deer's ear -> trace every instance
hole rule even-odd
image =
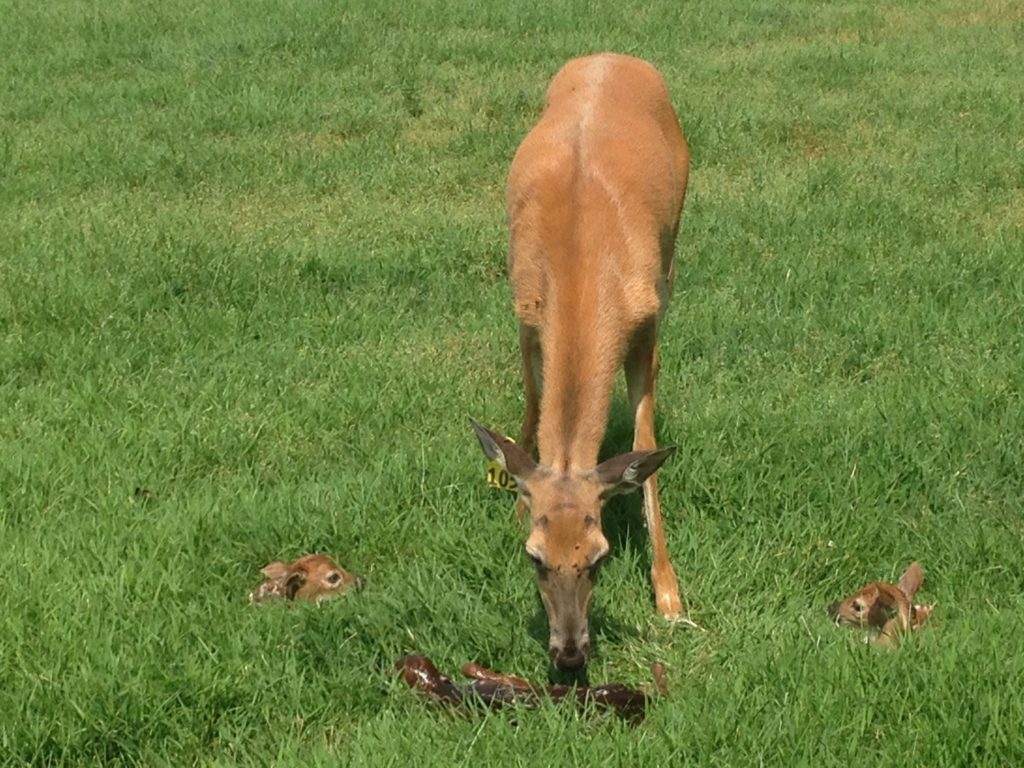
[[[603,489],[602,496],[606,498],[615,495],[631,492],[642,486],[645,480],[653,474],[674,451],[674,446],[648,451],[641,451],[622,454],[606,461],[597,466],[595,471]]]
[[[898,583],[898,587],[906,596],[908,600],[912,601],[916,593],[920,588],[923,581],[923,571],[920,565],[915,561],[910,564],[906,570],[901,576]]]
[[[530,476],[538,465],[529,454],[508,438],[485,427],[475,420],[470,419],[472,426],[483,451],[488,458],[499,462],[519,483]]]
[[[284,578],[291,569],[290,565],[280,561],[275,561],[270,563],[261,569],[261,573],[271,580],[279,580]]]

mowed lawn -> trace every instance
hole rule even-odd
[[[262,0],[192,3],[175,0],[0,0],[0,763],[15,765],[828,765],[1003,766],[1024,764],[1024,30],[1024,6],[1016,0],[803,3],[795,0],[478,2]],[[395,680],[391,666],[403,653],[425,653],[451,674],[469,659],[539,681],[547,678],[546,624],[509,495],[484,485],[485,464],[467,417],[517,435],[523,410],[516,331],[505,273],[504,180],[513,151],[541,110],[546,84],[568,57],[606,49],[643,56],[663,71],[693,151],[691,183],[679,240],[676,290],[664,326],[658,413],[659,440],[679,448],[660,474],[668,540],[691,618],[705,631],[667,625],[654,613],[639,497],[613,502],[604,515],[612,550],[593,603],[591,682],[646,683],[652,660],[665,662],[671,688],[639,727],[557,706],[460,719],[434,709]],[[830,624],[822,608],[870,580],[893,579],[914,558],[926,569],[921,600],[937,605],[929,627],[889,654]],[[323,551],[369,579],[364,592],[322,607],[251,609],[246,600],[267,561]],[[620,383],[604,454],[628,449],[631,425]]]

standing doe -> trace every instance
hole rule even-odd
[[[510,170],[506,202],[510,240],[509,266],[522,354],[526,407],[520,445],[474,422],[475,431],[486,455],[504,466],[518,484],[517,510],[531,513],[526,552],[535,565],[540,594],[549,619],[549,656],[557,668],[574,669],[585,664],[590,652],[588,616],[598,566],[610,549],[601,527],[601,507],[610,496],[643,487],[645,516],[654,554],[651,571],[657,611],[669,620],[683,618],[678,585],[668,554],[654,473],[674,449],[657,449],[654,432],[655,381],[658,369],[658,327],[673,284],[675,241],[687,184],[689,153],[663,79],[651,65],[637,58],[606,53],[570,60],[551,82],[543,115],[519,147]],[[624,366],[635,425],[633,451],[597,464],[606,429],[611,395],[619,368]],[[536,446],[540,462],[531,457]]]

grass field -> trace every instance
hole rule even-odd
[[[1017,0],[804,3],[790,0],[528,2],[259,0],[193,4],[176,0],[0,0],[0,630],[0,762],[12,765],[830,765],[1003,766],[1024,764],[1024,403],[1024,5]],[[606,48],[647,57],[664,72],[694,154],[675,294],[664,328],[658,435],[680,449],[660,473],[670,548],[696,631],[667,625],[654,614],[638,497],[614,503],[604,517],[613,548],[593,605],[591,682],[645,682],[652,659],[665,661],[672,689],[638,729],[553,707],[462,720],[433,711],[394,679],[389,667],[404,652],[426,653],[450,673],[470,659],[538,680],[547,675],[546,626],[509,496],[488,488],[469,416],[515,435],[523,409],[510,291],[505,280],[504,177],[516,145],[538,115],[547,81],[568,57]],[[891,654],[829,625],[823,605],[876,578],[893,578],[914,557],[927,571],[922,599],[938,604],[931,627]],[[369,578],[363,593],[323,607],[252,609],[245,602],[265,562],[322,550]],[[619,391],[605,453],[629,447],[630,419]],[[136,486],[156,497],[131,504]]]

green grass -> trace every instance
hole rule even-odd
[[[1023,6],[1014,0],[915,2],[525,2],[490,8],[478,2],[16,2],[0,0],[0,584],[0,760],[12,765],[409,764],[1015,765],[1024,762],[1024,640],[1024,281]],[[658,433],[680,450],[661,473],[669,543],[697,632],[667,626],[654,615],[637,498],[614,503],[605,520],[614,549],[594,600],[592,681],[643,682],[653,658],[667,662],[672,690],[637,730],[555,708],[461,720],[435,712],[394,680],[389,667],[404,652],[428,653],[448,672],[471,659],[539,680],[546,674],[546,627],[508,496],[489,490],[468,416],[516,434],[523,407],[510,293],[504,277],[503,179],[514,149],[538,113],[549,77],[571,56],[605,48],[642,55],[664,71],[694,153],[692,180],[680,237],[678,283],[664,331]],[[927,570],[922,598],[938,604],[932,626],[895,653],[882,653],[828,624],[822,606],[870,580],[895,577],[913,557]],[[323,550],[370,579],[363,594],[321,608],[252,610],[245,601],[263,563]],[[628,414],[619,392],[606,453],[629,445]],[[136,485],[157,494],[150,503],[128,502]]]

